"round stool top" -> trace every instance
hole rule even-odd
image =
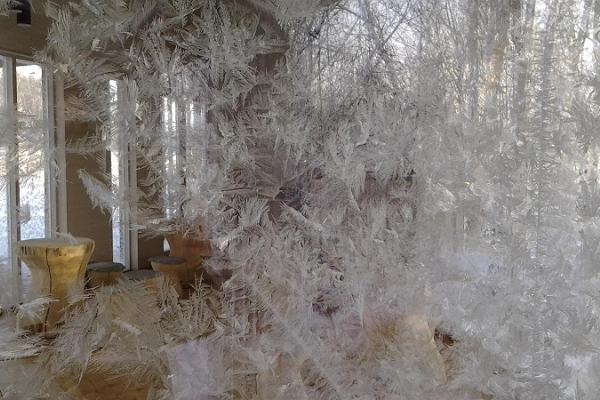
[[[55,249],[72,246],[89,245],[94,243],[93,239],[78,237],[72,239],[64,238],[46,238],[23,240],[18,242],[19,247],[36,248],[57,248]]]
[[[160,256],[156,257],[151,257],[147,260],[151,263],[153,263],[153,262],[165,265],[175,265],[184,264],[186,260],[184,258],[169,256]]]
[[[125,266],[121,263],[107,262],[96,262],[88,264],[87,269],[88,271],[99,272],[104,272],[108,273],[113,272],[121,272],[125,270]]]
[[[160,276],[160,273],[153,270],[145,269],[143,270],[138,270],[128,271],[124,273],[124,276],[129,279],[136,281],[142,281],[157,278]]]

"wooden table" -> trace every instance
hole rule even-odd
[[[87,238],[75,238],[73,239],[33,239],[19,242],[19,257],[31,271],[32,277],[32,294],[33,298],[50,297],[53,301],[43,309],[38,321],[19,321],[19,325],[26,326],[41,324],[42,332],[51,332],[62,316],[63,310],[68,303],[69,296],[83,294],[86,266],[95,247],[95,242]]]

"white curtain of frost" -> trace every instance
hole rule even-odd
[[[207,395],[229,399],[241,374],[255,374],[270,398],[352,399],[415,399],[489,395],[496,399],[595,399],[599,392],[598,321],[600,191],[598,183],[600,96],[599,56],[600,0],[342,0],[338,1],[252,0],[253,9],[213,0],[108,2],[90,1],[49,11],[55,22],[50,33],[47,59],[67,72],[68,83],[82,86],[81,97],[73,101],[73,116],[101,123],[99,129],[71,149],[84,152],[101,134],[110,134],[105,83],[111,79],[127,82],[121,102],[131,102],[120,126],[137,149],[138,166],[145,171],[137,193],[118,201],[135,210],[138,224],[150,233],[188,229],[201,221],[222,253],[210,263],[220,269],[222,260],[235,273],[224,289],[227,300],[223,358],[208,377],[197,372]],[[188,138],[198,137],[202,159],[183,158],[182,171],[193,171],[193,185],[186,185],[184,176],[164,176],[165,137],[162,101],[175,95],[193,110],[206,110],[206,126],[186,125]],[[435,357],[420,357],[415,349],[429,346],[432,338],[406,334],[424,319],[455,337],[446,375],[437,374]],[[113,207],[109,185],[81,171],[82,178],[95,204],[108,209]],[[162,202],[166,184],[180,212],[176,219],[166,217]],[[183,345],[170,358],[176,361],[180,354],[211,354],[205,346],[188,353]],[[286,53],[267,69],[259,57]],[[177,378],[191,376],[194,363],[187,360]],[[260,20],[255,9],[274,18]]]

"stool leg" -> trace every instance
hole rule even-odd
[[[183,292],[179,276],[177,272],[175,271],[171,271],[166,268],[158,268],[158,270],[164,277],[167,282],[174,288],[178,295],[178,297],[181,297]]]

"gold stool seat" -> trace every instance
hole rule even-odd
[[[83,294],[85,269],[95,247],[95,242],[87,238],[75,238],[73,239],[40,239],[26,240],[19,242],[19,257],[31,271],[32,279],[32,294],[34,298],[45,297],[50,297],[53,301],[45,306],[39,316],[39,321],[18,321],[19,326],[29,327],[41,323],[41,330],[45,333],[51,332],[62,316],[63,310],[68,304],[68,296],[75,296]]]
[[[182,296],[183,292],[181,283],[182,281],[182,274],[185,274],[186,270],[186,260],[179,257],[163,256],[161,257],[152,257],[148,259],[151,264],[154,271],[160,272],[176,291],[179,296]]]
[[[108,262],[96,262],[88,264],[87,268],[88,286],[91,288],[102,286],[108,286],[116,284],[125,269],[124,265],[120,263]]]

